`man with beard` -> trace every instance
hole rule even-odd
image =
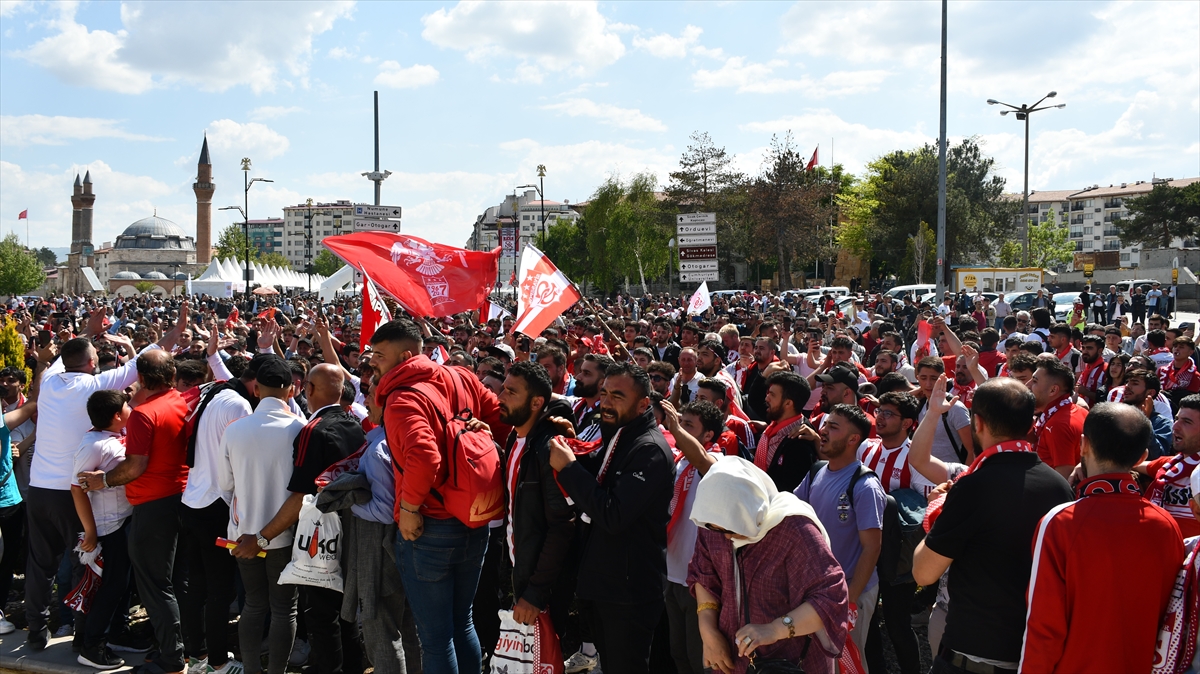
[[[590,524],[585,533],[577,593],[591,608],[594,638],[603,664],[609,671],[636,674],[648,673],[651,644],[664,607],[667,530],[674,478],[675,460],[650,408],[649,381],[643,369],[621,362],[608,370],[602,387],[600,400],[602,445],[595,453],[577,458],[561,437],[550,440],[550,464],[558,473],[558,481],[582,513],[581,518]]]
[[[1104,345],[1104,339],[1095,335],[1085,335],[1081,341],[1081,354],[1082,366],[1076,380],[1075,391],[1077,395],[1085,400],[1089,406],[1093,406],[1100,401],[1098,397],[1098,390],[1103,382],[1106,369],[1106,363],[1103,357]]]
[[[561,638],[566,626],[574,576],[568,572],[568,556],[576,525],[574,512],[559,487],[550,464],[549,439],[562,431],[550,418],[567,412],[565,401],[552,399],[550,379],[544,368],[534,363],[524,361],[513,364],[499,397],[500,421],[513,426],[514,432],[505,439],[505,494],[508,510],[505,549],[513,568],[514,621],[531,626],[542,611],[548,611],[555,630]],[[585,380],[581,373],[576,389]],[[595,361],[584,361],[595,367]]]
[[[1074,389],[1074,376],[1069,366],[1057,359],[1046,356],[1038,359],[1038,366],[1028,384],[1035,397],[1037,417],[1031,433],[1035,449],[1043,462],[1057,471],[1064,477],[1068,477],[1079,462],[1083,424],[1087,411],[1071,402]]]
[[[1152,503],[1167,509],[1179,526],[1184,539],[1200,535],[1200,523],[1197,519],[1196,508],[1189,503],[1197,494],[1193,491],[1191,481],[1193,472],[1200,461],[1200,395],[1191,395],[1181,401],[1173,428],[1173,454],[1140,465],[1134,470],[1153,479],[1153,483],[1146,492],[1146,498]]]
[[[678,356],[679,370],[671,385],[671,403],[678,408],[694,400],[699,381],[703,376],[697,370],[697,356],[696,349],[690,345],[682,348]]]
[[[730,398],[740,408],[736,401],[740,400],[740,390],[735,380],[724,369],[726,354],[725,348],[720,341],[713,339],[707,339],[699,345],[697,352],[697,370],[706,378],[717,378],[723,380],[732,392]]]
[[[609,368],[614,364],[613,359],[605,355],[587,354],[583,359],[576,374],[574,396],[565,398],[571,406],[570,420],[575,424],[577,438],[582,441],[592,441],[600,437],[599,412],[600,384]]]
[[[656,320],[654,326],[654,344],[652,348],[656,356],[656,360],[666,361],[678,370],[679,364],[678,359],[680,351],[680,346],[671,340],[673,334],[674,326],[669,318],[663,317]]]
[[[837,405],[842,404],[861,407],[858,395],[859,383],[857,370],[849,363],[839,363],[828,370],[814,375],[821,384],[821,414],[814,416],[811,421],[813,425],[819,428],[823,425],[827,417],[827,412]],[[874,417],[866,413],[871,429],[869,436],[874,436]]]
[[[1152,437],[1148,447],[1148,457],[1150,461],[1170,456],[1180,450],[1173,449],[1171,420],[1159,413],[1156,402],[1161,386],[1160,380],[1152,370],[1134,369],[1126,373],[1124,395],[1121,401],[1142,410],[1151,423]]]
[[[574,395],[575,380],[568,372],[565,353],[557,347],[548,345],[536,350],[537,362],[546,369],[554,386],[553,392],[560,395]]]
[[[741,389],[745,394],[747,403],[746,410],[752,420],[765,421],[769,420],[766,398],[767,394],[767,386],[766,379],[771,373],[766,371],[771,364],[777,361],[778,350],[774,341],[766,337],[759,337],[754,343],[753,352],[754,364],[747,370]],[[804,400],[797,405],[798,410],[803,410]]]
[[[767,391],[765,398],[767,417],[771,422],[763,432],[757,443],[753,463],[769,475],[781,492],[795,490],[816,460],[816,449],[817,433],[806,421],[803,415],[803,406],[810,394],[807,381],[793,372],[776,372],[765,380]]]
[[[898,357],[896,353],[886,349],[881,349],[877,352],[873,372],[875,381],[887,374],[898,370]]]

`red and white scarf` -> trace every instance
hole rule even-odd
[[[960,401],[969,409],[972,405],[973,398],[977,385],[973,379],[965,386],[959,385],[956,380],[950,392],[950,395],[959,397]]]
[[[1126,494],[1141,497],[1141,491],[1138,485],[1128,473],[1112,473],[1095,476],[1084,480],[1076,487],[1077,498],[1106,494]]]
[[[670,518],[667,531],[669,541],[672,540],[677,531],[678,524],[684,520],[687,500],[698,475],[698,469],[689,462],[679,473],[675,481],[673,495],[669,507]],[[705,448],[709,453],[722,454],[720,446],[716,443],[711,443]],[[680,454],[676,461],[677,465],[681,461],[685,461]]]
[[[605,475],[609,467],[614,451],[617,446],[624,428],[624,426],[616,431],[611,441],[607,444],[602,460],[601,465],[596,478],[598,484],[602,484]],[[584,522],[591,523],[591,519],[588,514],[582,513],[580,517]],[[578,449],[575,453],[579,453]]]
[[[1153,674],[1182,674],[1190,668],[1196,650],[1197,638],[1200,633],[1200,553],[1200,545],[1194,544],[1177,575],[1160,627],[1152,670]]]
[[[910,440],[906,438],[900,446],[893,448],[884,447],[882,438],[870,438],[865,441],[866,446],[861,456],[860,462],[876,473],[879,477],[885,489],[889,493],[895,489],[910,488],[912,475],[908,459]]]
[[[1084,363],[1083,367],[1077,379],[1077,384],[1086,388],[1094,390],[1098,388],[1106,370],[1106,365],[1103,358],[1098,357],[1095,363],[1090,364]]]
[[[1196,374],[1196,365],[1190,358],[1185,361],[1186,365],[1182,368],[1176,369],[1173,362],[1159,368],[1158,372],[1163,391],[1169,391],[1177,389],[1189,389]]]
[[[1034,427],[1034,437],[1040,437],[1042,431],[1050,419],[1057,413],[1072,404],[1070,396],[1064,396],[1037,417]]]
[[[781,444],[790,432],[804,423],[804,419],[801,414],[791,418],[772,422],[764,431],[757,445],[753,464],[765,472],[772,463]]]
[[[1191,474],[1200,463],[1200,454],[1178,454],[1160,468],[1147,492],[1147,498],[1150,502],[1163,508],[1174,517],[1182,519],[1190,519],[1195,518],[1187,502],[1191,499]],[[1168,494],[1168,491],[1177,493]]]
[[[1035,448],[1029,443],[1022,440],[1010,440],[989,447],[980,454],[971,465],[967,473],[974,473],[983,463],[987,459],[999,453],[1014,452],[1033,452]]]

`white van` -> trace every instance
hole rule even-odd
[[[888,298],[894,300],[901,300],[905,294],[911,295],[914,299],[930,293],[936,292],[936,285],[932,284],[917,284],[915,285],[909,285],[897,286],[890,289],[885,293]]]
[[[1131,300],[1131,288],[1140,286],[1143,290],[1143,294],[1150,289],[1154,283],[1159,283],[1159,281],[1152,279],[1132,279],[1128,280],[1124,280],[1112,285],[1116,286],[1119,293],[1124,296],[1127,300]],[[1169,287],[1169,283],[1164,284],[1160,284],[1160,288]]]

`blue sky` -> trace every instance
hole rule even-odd
[[[607,175],[652,170],[664,183],[695,130],[707,131],[750,174],[757,171],[772,134],[791,130],[803,153],[819,145],[823,165],[833,160],[858,173],[874,157],[935,139],[938,127],[939,3],[779,3],[713,2],[598,3],[108,2],[60,3],[0,1],[0,230],[25,232],[16,215],[29,208],[33,246],[67,246],[70,238],[70,189],[75,171],[91,170],[96,189],[95,244],[111,240],[131,222],[156,212],[194,232],[193,180],[202,134],[209,133],[217,189],[214,207],[241,203],[239,159],[251,157],[255,175],[276,181],[251,189],[250,217],[280,216],[282,207],[305,199],[371,201],[373,185],[358,174],[372,168],[372,90],[381,91],[382,167],[395,173],[383,185],[383,203],[402,205],[406,232],[461,246],[478,212],[535,178],[535,166],[545,163],[548,199],[584,201]],[[949,12],[949,135],[980,137],[1014,192],[1022,186],[1023,126],[984,101],[1033,102],[1052,89],[1067,107],[1033,116],[1030,187],[1052,190],[1200,173],[1200,3],[951,2]],[[216,231],[239,216],[214,212]]]

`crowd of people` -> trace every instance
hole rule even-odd
[[[1055,323],[1049,306],[1010,312],[961,294],[933,304],[865,292],[839,312],[836,298],[745,293],[714,297],[711,308],[692,317],[685,296],[618,297],[578,304],[537,335],[515,333],[512,318],[400,316],[379,326],[363,326],[359,299],[49,298],[36,303],[8,302],[7,319],[25,346],[26,362],[1,369],[0,596],[8,597],[14,574],[24,574],[23,614],[30,651],[46,649],[55,622],[84,665],[111,670],[134,658],[144,672],[284,672],[291,664],[316,673],[478,672],[500,640],[501,609],[523,626],[546,620],[570,650],[565,672],[608,672],[889,671],[886,641],[902,674],[922,671],[917,624],[924,624],[935,672],[1196,672],[1200,626],[1200,384],[1193,330],[1154,312],[1143,323],[1082,301],[1083,322]],[[339,583],[305,582],[287,571],[298,554],[340,560]],[[301,519],[311,503],[341,518],[339,539],[321,538]],[[144,607],[154,638],[142,641],[129,628],[131,606]],[[89,577],[98,550],[103,573]],[[18,629],[0,618],[0,634]]]

